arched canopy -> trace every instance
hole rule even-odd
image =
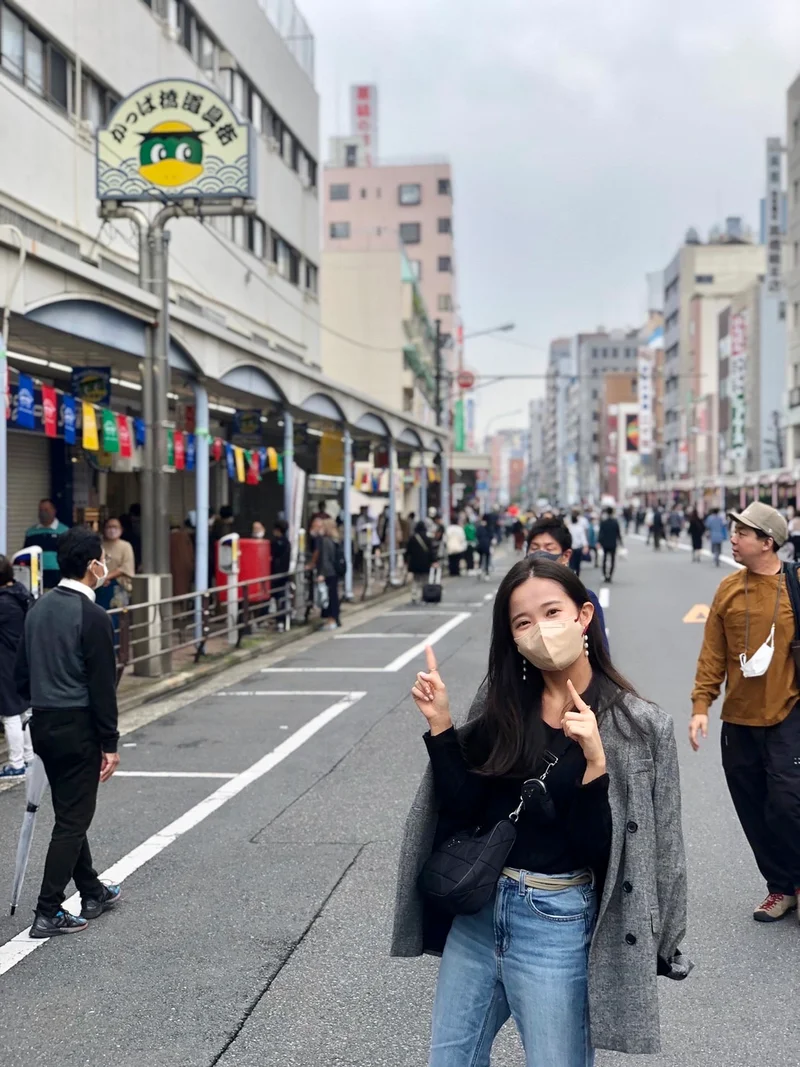
[[[345,420],[343,412],[337,403],[330,397],[325,394],[319,392],[310,395],[300,406],[303,411],[337,422],[344,422]]]
[[[433,438],[430,450],[436,453],[441,453],[443,450],[442,445],[438,438]]]
[[[41,305],[25,314],[27,320],[81,339],[91,344],[107,347],[141,359],[145,358],[145,341],[147,324],[141,319],[99,301],[68,299]],[[170,366],[191,375],[196,373],[198,367],[183,345],[171,338],[170,342],[169,359]]]
[[[356,424],[357,428],[368,432],[382,438],[386,438],[390,436],[390,432],[386,423],[381,417],[370,412],[367,412],[359,418]]]
[[[413,448],[419,450],[423,450],[423,443],[419,435],[414,429],[408,427],[398,436],[398,443],[409,445]]]
[[[247,365],[243,365],[232,369],[220,378],[220,383],[244,392],[278,403],[284,403],[284,398],[273,380],[258,367]]]

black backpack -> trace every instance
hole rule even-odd
[[[341,542],[336,542],[335,545],[334,568],[337,578],[345,578],[347,567],[343,546]]]

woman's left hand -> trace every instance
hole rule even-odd
[[[564,713],[561,725],[566,736],[580,745],[587,763],[591,767],[600,770],[600,774],[605,773],[605,754],[595,714],[589,706],[581,699],[572,682],[568,681],[568,689],[575,708]]]

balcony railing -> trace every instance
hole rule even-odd
[[[315,61],[315,40],[310,28],[293,0],[257,0],[260,7],[302,69],[313,82]]]

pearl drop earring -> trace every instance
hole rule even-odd
[[[527,661],[525,657],[521,655],[522,663],[522,678],[524,684],[527,679]]]
[[[585,654],[588,659],[589,657],[589,647],[588,634],[584,633],[583,637],[584,649]]]

